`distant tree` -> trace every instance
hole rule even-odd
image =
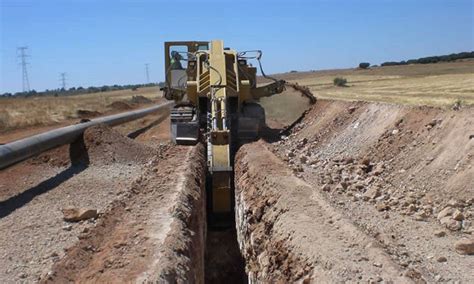
[[[335,86],[342,87],[346,87],[347,85],[346,86],[347,82],[347,79],[346,79],[342,77],[336,77],[335,79],[334,77],[333,83]]]
[[[370,64],[371,63],[365,62],[361,62],[363,63],[359,63],[359,68],[364,69],[365,69],[369,68]]]

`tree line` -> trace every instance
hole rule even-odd
[[[37,92],[36,90],[32,90],[27,92],[21,92],[11,93],[7,92],[0,95],[2,97],[13,97],[11,96],[20,97],[45,96],[65,96],[87,94],[103,92],[119,90],[128,90],[126,89],[136,90],[143,87],[151,87],[155,86],[164,87],[164,81],[159,83],[138,84],[114,85],[106,85],[99,87],[92,86],[87,88],[81,87],[72,87],[68,89],[61,88],[51,90],[47,89],[44,91]]]
[[[449,54],[450,55],[434,56],[424,57],[416,59],[412,59],[405,61],[391,61],[382,63],[381,66],[393,66],[397,65],[420,64],[426,64],[430,63],[447,62],[455,61],[461,59],[474,58],[474,51],[470,51],[472,52],[465,52]]]

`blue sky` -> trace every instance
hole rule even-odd
[[[18,64],[16,48],[25,45],[29,46],[29,70],[31,88],[38,90],[60,88],[59,73],[67,72],[68,87],[137,83],[146,83],[144,63],[149,63],[152,81],[163,81],[163,42],[170,40],[200,40],[223,39],[226,46],[239,50],[260,49],[264,51],[263,62],[266,73],[285,72],[291,70],[304,70],[352,67],[363,61],[378,64],[384,61],[399,60],[474,50],[474,0],[377,0],[315,1],[303,0],[249,1],[229,1],[207,0],[201,1],[96,0],[0,0],[0,36],[1,46],[0,93],[22,91],[21,70]]]

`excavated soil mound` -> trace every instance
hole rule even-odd
[[[303,247],[303,260],[310,259],[310,269],[297,271],[302,279],[318,279],[323,276],[332,281],[375,281],[395,278],[386,268],[385,261],[375,259],[364,250],[359,251],[360,246],[370,240],[388,256],[392,267],[399,267],[401,274],[416,282],[457,281],[468,283],[474,281],[474,257],[469,255],[465,243],[474,246],[474,229],[472,224],[474,216],[474,177],[473,158],[474,108],[462,108],[456,111],[438,108],[405,106],[391,104],[319,100],[289,134],[273,144],[264,144],[280,159],[274,159],[257,146],[245,145],[238,155],[236,178],[237,206],[240,211],[241,241],[248,268],[254,273],[251,278],[267,281],[275,269],[282,274],[273,280],[293,281],[293,261],[303,268],[309,262],[296,259]],[[265,247],[287,249],[289,264],[272,255]],[[350,240],[337,232],[350,228],[349,232],[359,232]],[[326,233],[313,243],[308,235],[317,236],[322,231]],[[341,258],[349,258],[358,265],[344,264]],[[311,253],[311,248],[317,248],[320,243],[324,245],[317,252]],[[324,243],[329,247],[338,244],[336,248],[326,251]],[[304,222],[304,227],[293,225],[299,222]],[[292,215],[285,222],[285,214]],[[373,270],[366,266],[382,268]]]
[[[104,165],[110,165],[114,163],[123,164],[136,164],[143,163],[149,160],[152,156],[160,154],[167,147],[151,147],[136,141],[125,136],[116,130],[105,125],[97,125],[86,130],[81,138],[70,145],[66,145],[50,150],[28,160],[28,163],[34,165],[47,164],[54,167],[67,167],[71,162],[75,164],[79,163],[83,164]]]
[[[130,103],[135,104],[145,104],[152,103],[152,100],[149,99],[143,96],[137,95],[139,96],[133,96],[131,100],[130,98]]]
[[[76,111],[77,117],[78,117],[82,119],[88,119],[102,115],[103,114],[97,111],[95,111],[85,110],[80,109]]]
[[[98,125],[87,129],[84,133],[84,142],[90,162],[94,164],[123,163],[143,163],[149,160],[151,156],[159,154],[156,149],[139,143],[123,135],[117,131],[105,125]]]
[[[129,110],[133,108],[133,107],[130,103],[123,101],[116,101],[106,106],[114,110],[122,110],[120,111]]]
[[[56,262],[50,271],[41,277],[40,283],[64,283],[68,282],[81,283],[128,283],[132,282],[143,283],[203,283],[204,275],[205,218],[204,187],[203,183],[205,164],[203,147],[199,145],[195,147],[173,147],[168,149],[162,157],[157,157],[146,164],[144,172],[132,182],[130,188],[105,211],[94,226],[87,230],[82,231],[77,242],[66,250],[64,256]]]

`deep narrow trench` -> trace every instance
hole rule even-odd
[[[245,272],[245,263],[240,253],[237,240],[235,225],[233,228],[221,229],[209,228],[207,234],[205,257],[205,283],[248,283],[247,276]]]
[[[213,214],[210,206],[212,190],[209,186],[211,182],[206,178],[206,187],[207,219],[206,223],[207,229],[204,260],[205,262],[205,283],[248,283],[248,278],[245,272],[245,261],[240,252],[237,236],[235,217],[235,213],[233,209],[230,215],[226,214],[223,216]],[[231,194],[234,199],[234,176],[231,180],[232,186]],[[232,200],[232,207],[235,208],[235,200]]]

